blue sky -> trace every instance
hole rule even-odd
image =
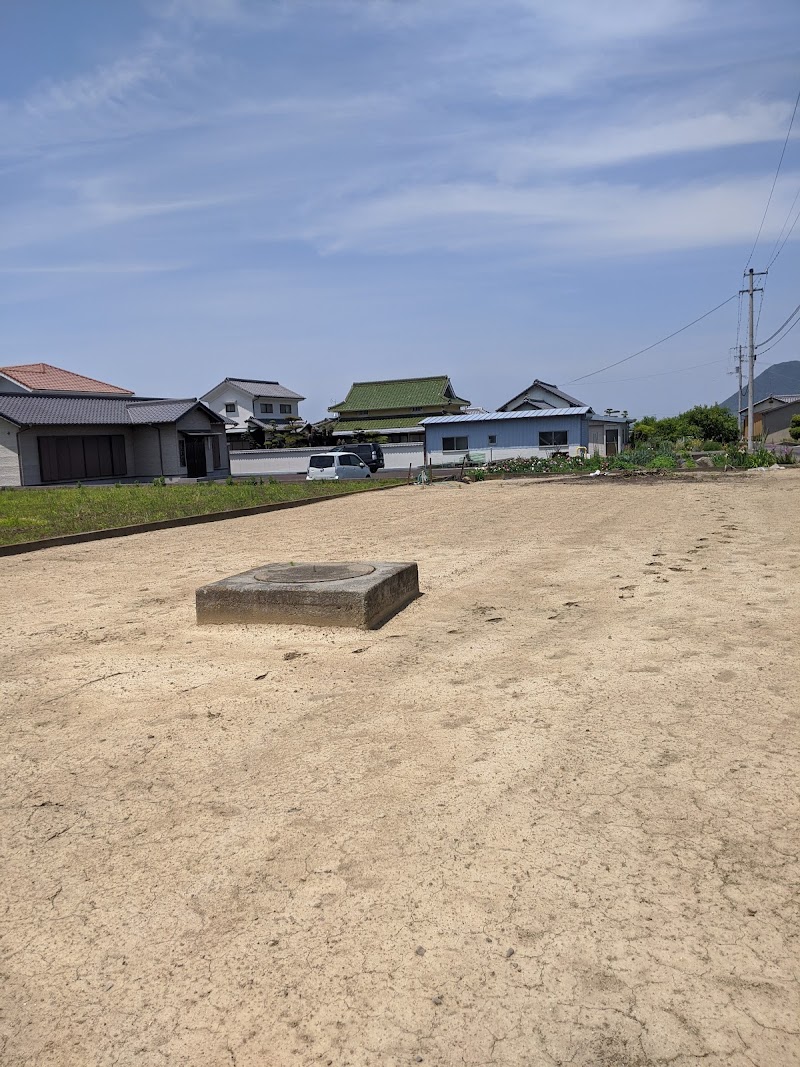
[[[458,393],[491,409],[538,377],[565,385],[592,405],[663,414],[733,392],[729,353],[738,332],[736,302],[673,341],[611,372],[572,381],[659,338],[736,291],[764,208],[800,81],[800,5],[794,0],[558,0],[124,0],[5,0],[0,18],[0,364],[44,360],[156,395],[199,395],[226,375],[274,378],[308,397],[303,413],[317,418],[358,379],[448,372]],[[770,271],[760,325],[761,337],[770,334],[799,302],[800,224]],[[800,120],[793,134],[753,266],[765,264],[800,185]],[[798,358],[800,335],[791,334],[763,362]]]

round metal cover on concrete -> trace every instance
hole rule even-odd
[[[257,581],[285,584],[302,584],[341,581],[369,575],[375,571],[375,567],[367,564],[334,563],[328,564],[306,564],[271,564],[257,571],[253,576]]]

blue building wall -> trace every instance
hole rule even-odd
[[[574,455],[580,447],[588,448],[589,442],[588,417],[584,415],[562,415],[558,416],[454,422],[426,425],[426,450],[433,462],[451,458],[460,460],[466,450],[444,451],[442,438],[467,437],[467,451],[485,453],[488,459],[514,458],[518,456],[548,455],[555,449],[550,445],[540,443],[540,434],[556,431],[566,431],[568,436],[567,445],[557,447]],[[496,441],[490,442],[489,437],[494,437]]]

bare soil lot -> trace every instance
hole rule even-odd
[[[709,483],[598,479],[578,484],[515,482],[401,488],[303,509],[38,552],[2,561],[2,745],[0,1058],[4,1065],[279,1067],[286,1065],[512,1065],[778,1067],[800,1063],[798,904],[798,633],[800,474],[784,470]],[[371,559],[418,560],[423,597],[378,632],[194,626],[195,587],[270,560]]]

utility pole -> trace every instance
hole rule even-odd
[[[755,343],[754,302],[754,293],[763,292],[763,288],[754,288],[754,278],[760,276],[765,276],[767,272],[755,272],[751,267],[746,276],[748,280],[748,288],[739,291],[740,293],[747,294],[749,298],[748,354],[749,358],[748,385],[748,419],[747,448],[749,453],[753,453],[753,431],[754,383]]]
[[[742,369],[742,360],[743,358],[742,345],[738,345],[738,355],[736,369],[738,377],[738,396],[737,415],[739,435],[741,437],[743,426],[742,403],[743,386]]]

